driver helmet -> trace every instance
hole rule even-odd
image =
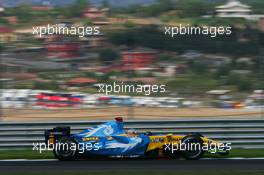
[[[136,130],[134,129],[129,129],[127,132],[128,135],[133,136],[137,134]]]

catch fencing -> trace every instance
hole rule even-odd
[[[198,132],[207,137],[218,140],[222,142],[230,142],[233,149],[234,148],[264,148],[264,120],[262,119],[253,120],[247,119],[218,119],[216,120],[203,119],[199,120],[135,120],[125,121],[124,125],[126,129],[133,128],[139,133],[150,131],[154,134],[165,134],[170,133],[182,135],[190,133],[194,133]],[[72,129],[72,133],[76,133],[93,126],[103,123],[105,121],[63,121],[57,122],[54,121],[50,122],[0,122],[0,149],[12,149],[33,148],[33,142],[36,143],[44,142],[44,130],[52,128],[56,126],[70,126]]]

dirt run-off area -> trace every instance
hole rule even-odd
[[[68,120],[72,121],[77,120],[107,120],[112,119],[115,117],[123,117],[124,119],[151,120],[187,119],[200,118],[208,119],[229,118],[247,118],[249,119],[264,118],[264,115],[260,109],[231,109],[209,108],[170,108],[148,107],[136,107],[132,108],[124,107],[103,107],[99,108],[73,109],[7,109],[1,109],[1,114],[0,121],[57,121]]]

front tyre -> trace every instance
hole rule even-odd
[[[55,147],[53,150],[54,156],[58,159],[62,161],[76,160],[75,159],[77,158],[77,154],[78,150],[77,151],[78,146],[77,144],[72,138],[65,136],[66,137],[62,137],[57,140]]]
[[[185,159],[190,160],[196,160],[202,157],[204,153],[203,148],[202,150],[203,145],[203,141],[199,136],[195,135],[189,135],[187,136],[186,136],[182,139],[181,143],[185,145],[185,149],[186,150],[182,151],[182,155]]]

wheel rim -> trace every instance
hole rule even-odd
[[[71,147],[74,143],[75,145],[75,143],[69,140],[61,140],[63,141],[59,141],[58,144],[57,142],[58,146],[56,146],[55,151],[56,155],[62,157],[73,157],[75,155],[76,149],[71,149]]]
[[[185,138],[187,139],[182,142],[187,145],[187,148],[184,153],[186,157],[191,158],[195,158],[199,156],[202,152],[202,146],[201,142],[194,138]],[[189,145],[192,145],[190,144],[194,144],[198,145],[198,148],[200,149],[197,149],[196,146],[194,150],[192,146],[190,150],[188,149],[190,148]]]

